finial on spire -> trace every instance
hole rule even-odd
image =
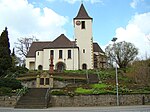
[[[81,4],[83,4],[83,0],[81,0]]]

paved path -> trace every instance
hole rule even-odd
[[[46,109],[22,109],[6,108],[1,108],[0,106],[0,112],[150,112],[150,105],[146,105],[148,106],[127,106],[111,107],[54,107]]]

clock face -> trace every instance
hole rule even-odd
[[[82,23],[80,21],[76,21],[76,25],[80,25]]]

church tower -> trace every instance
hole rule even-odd
[[[80,7],[79,11],[77,15],[74,19],[74,34],[76,41],[76,43],[79,48],[79,68],[82,69],[92,69],[94,68],[93,64],[94,66],[93,51],[93,44],[92,27],[92,22],[93,18],[90,17],[87,12],[83,4],[83,2]]]

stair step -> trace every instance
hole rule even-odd
[[[33,89],[29,89],[29,90],[25,95],[20,98],[15,107],[16,108],[46,108],[46,102],[45,95],[47,91],[47,89],[43,88],[38,89],[40,88],[31,88]]]

